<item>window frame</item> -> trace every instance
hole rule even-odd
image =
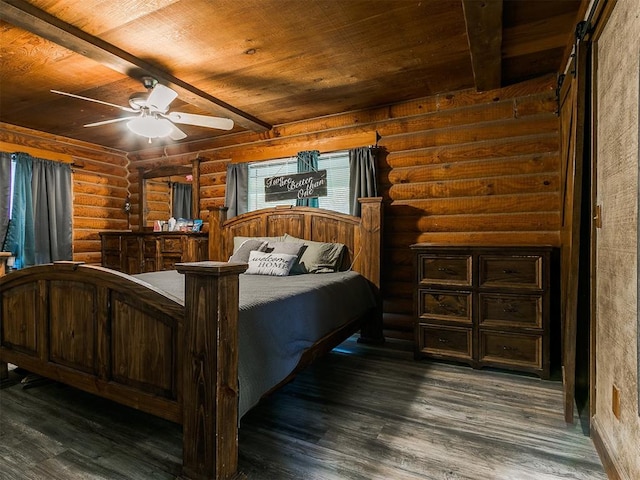
[[[326,209],[342,213],[349,214],[349,188],[350,176],[349,153],[348,149],[330,152],[324,152],[319,154],[318,170],[327,170],[327,196],[318,197],[319,208]],[[247,212],[284,205],[296,205],[296,199],[281,200],[270,202],[264,201],[264,179],[273,176],[299,173],[297,172],[297,157],[283,157],[248,163],[247,192]],[[263,174],[258,173],[262,170]]]

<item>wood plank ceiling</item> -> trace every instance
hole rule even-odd
[[[0,74],[0,121],[128,152],[149,148],[147,140],[129,133],[124,122],[88,128],[82,125],[127,115],[113,107],[53,94],[51,88],[127,107],[131,93],[144,91],[139,77],[147,73],[180,93],[171,105],[171,111],[226,116],[237,122],[232,133],[247,130],[263,132],[275,125],[470,88],[488,90],[563,69],[572,33],[587,0],[544,1],[492,0],[247,0],[129,0],[125,2],[60,0],[0,0],[1,69]],[[181,125],[190,142],[230,133],[224,131]],[[156,138],[152,146],[175,142]]]

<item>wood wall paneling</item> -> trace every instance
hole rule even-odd
[[[5,145],[19,145],[20,150],[42,158],[58,161],[67,161],[73,164],[72,182],[73,190],[73,260],[89,263],[101,263],[99,231],[128,229],[129,223],[127,214],[123,209],[124,202],[128,194],[127,168],[129,163],[124,152],[78,141],[42,133],[16,126],[0,123],[0,141]]]
[[[595,3],[592,24],[593,54],[592,115],[585,123],[593,128],[591,140],[587,145],[592,148],[593,197],[591,206],[598,206],[598,228],[591,231],[592,276],[591,371],[591,423],[593,437],[609,479],[640,479],[640,453],[639,366],[637,338],[640,333],[638,322],[638,238],[636,224],[638,209],[640,70],[640,19],[637,1],[608,0]]]
[[[386,155],[380,162],[380,191],[385,203],[385,228],[382,272],[386,335],[412,339],[411,264],[409,245],[416,242],[538,244],[559,245],[561,189],[556,88],[556,76],[546,76],[504,88],[483,92],[468,90],[448,93],[362,111],[357,111],[278,126],[267,132],[246,132],[216,137],[208,140],[150,149],[125,155],[95,147],[83,160],[88,167],[74,174],[74,226],[75,260],[100,262],[100,248],[97,231],[124,229],[138,224],[138,168],[150,169],[162,165],[184,165],[200,157],[200,210],[206,227],[208,208],[224,204],[227,163],[231,161],[261,160],[291,155],[293,150],[318,148],[324,151],[373,144],[377,133]],[[133,208],[128,217],[120,208],[129,193]]]
[[[544,244],[559,245],[561,180],[559,154],[557,104],[555,94],[541,87],[540,91],[521,91],[509,101],[493,101],[501,96],[498,89],[494,98],[483,96],[477,106],[464,99],[463,105],[443,114],[441,119],[463,119],[465,112],[473,114],[474,121],[469,123],[430,120],[431,128],[387,134],[384,128],[378,129],[382,136],[381,144],[390,152],[381,168],[382,194],[387,202],[385,240],[385,272],[393,269],[392,275],[386,275],[385,304],[387,335],[409,337],[412,317],[410,256],[405,252],[410,244],[420,242],[490,244]],[[503,113],[506,103],[511,107],[510,116]],[[451,105],[458,105],[454,95],[448,98]],[[405,125],[420,125],[415,121]]]
[[[371,131],[380,134],[379,145],[387,152],[379,166],[380,192],[385,201],[383,279],[385,331],[388,336],[412,339],[412,278],[409,245],[419,242],[490,244],[545,244],[559,246],[560,234],[561,179],[559,149],[559,126],[555,76],[547,76],[504,88],[483,92],[468,90],[433,96],[369,110],[352,112],[278,126],[269,132],[235,134],[213,139],[208,144],[180,145],[157,153],[156,160],[162,156],[198,154],[205,158],[201,163],[201,209],[223,205],[227,162],[259,160],[289,156],[296,150],[316,148],[326,151],[337,150],[357,137],[362,145],[370,144]],[[153,150],[137,152],[137,161],[153,161]]]

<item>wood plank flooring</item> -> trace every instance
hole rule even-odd
[[[250,480],[387,480],[541,480],[564,479],[598,480],[607,478],[590,439],[582,434],[579,424],[567,425],[563,421],[561,383],[531,377],[414,359],[409,344],[391,340],[383,347],[362,346],[350,339],[248,413],[242,420],[240,432],[240,468]],[[177,425],[55,383],[25,390],[17,383],[0,390],[0,480],[153,479],[173,479],[181,470],[181,429]],[[10,377],[18,383],[19,375],[13,370]]]

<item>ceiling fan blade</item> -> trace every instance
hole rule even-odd
[[[128,117],[123,117],[107,120],[92,123],[88,124],[85,124],[84,127],[91,127],[104,125],[132,119],[137,118],[137,116],[126,116]]]
[[[187,137],[187,136],[184,132],[174,125],[173,125],[171,131],[169,135],[170,138],[175,141],[183,139]]]
[[[54,93],[75,98],[83,100],[101,104],[109,106],[128,112],[132,113],[136,113],[137,111],[131,108],[99,100],[70,93],[51,89],[50,92]]]
[[[234,124],[233,120],[226,118],[201,115],[178,112],[171,112],[165,116],[171,120],[171,121],[176,123],[194,125],[203,127],[220,129],[225,130],[229,130],[233,128]]]
[[[146,101],[147,106],[151,111],[166,112],[170,103],[178,96],[177,92],[168,87],[158,83],[153,88]]]

